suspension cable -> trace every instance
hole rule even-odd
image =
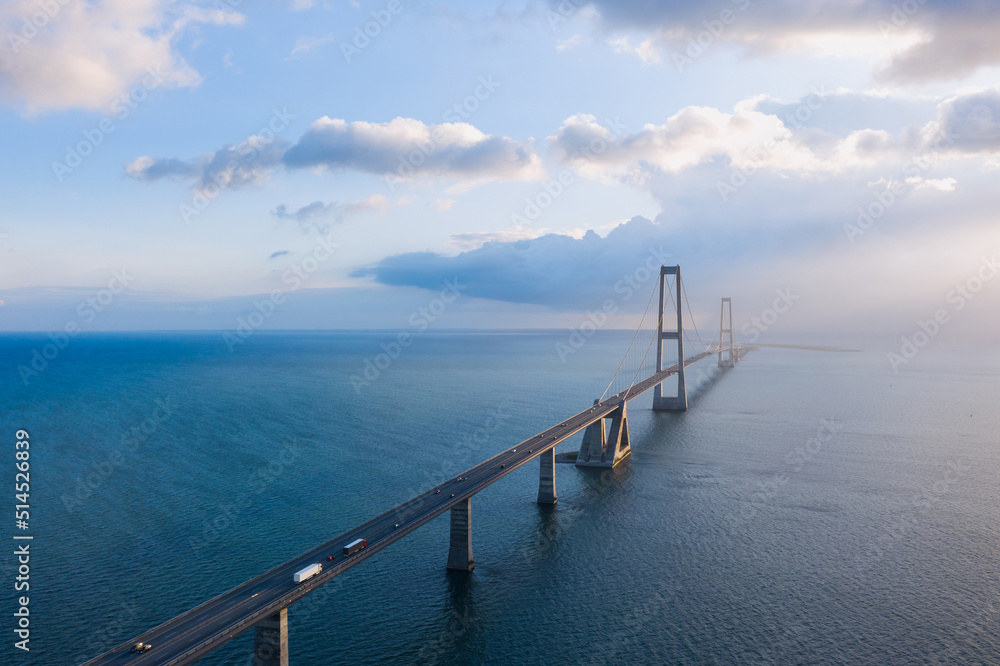
[[[616,379],[621,368],[627,358],[638,335],[642,328],[642,324],[644,320],[657,289],[658,284],[654,284],[654,286],[642,318],[634,336],[629,346],[624,355],[622,360],[608,385],[600,397],[599,401],[602,401]]]

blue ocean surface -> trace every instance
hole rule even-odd
[[[848,353],[764,347],[747,355],[735,369],[717,369],[714,357],[689,368],[690,409],[683,413],[653,413],[649,394],[629,403],[633,455],[611,472],[556,466],[557,506],[536,506],[537,466],[525,466],[472,499],[475,570],[467,575],[445,572],[449,520],[446,514],[289,608],[289,650],[293,664],[1000,664],[1000,357],[956,350],[927,350],[896,374],[880,349]],[[80,335],[25,382],[16,370],[49,342],[41,335],[0,335],[0,459],[8,507],[2,536],[14,544],[14,432],[28,430],[31,444],[31,664],[78,664],[372,517],[589,406],[604,390],[630,340],[629,332],[602,331],[568,355],[556,352],[568,333],[556,332],[426,332],[376,373],[367,366],[396,336],[391,332],[256,333],[231,351],[219,333]],[[4,580],[3,662],[12,663],[15,560],[10,547],[0,559]],[[246,632],[199,663],[249,664],[253,632]],[[579,435],[558,448],[574,451]]]

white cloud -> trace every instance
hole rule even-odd
[[[0,52],[0,96],[6,104],[21,107],[29,112],[75,108],[106,110],[115,100],[152,73],[156,72],[156,87],[189,87],[198,85],[202,78],[175,49],[175,43],[186,27],[195,24],[238,25],[244,21],[244,15],[229,10],[210,9],[188,2],[169,2],[165,0],[71,0],[50,3],[44,11],[41,4],[30,0],[9,0],[0,5],[0,25],[6,28],[6,42]]]
[[[556,49],[557,52],[562,52],[570,50],[582,45],[591,43],[592,39],[579,34],[575,34],[571,37],[557,42]]]
[[[287,59],[294,59],[302,56],[335,40],[335,36],[332,32],[320,37],[302,37],[296,40],[295,44]]]
[[[531,145],[502,136],[486,135],[471,124],[459,122],[430,125],[411,118],[396,118],[386,124],[361,121],[349,122],[342,119],[323,117],[313,123],[302,137],[285,154],[283,163],[292,168],[354,169],[405,180],[420,176],[438,176],[455,177],[470,181],[501,180],[534,180],[544,175],[541,162]]]
[[[660,59],[674,63],[686,58],[692,61],[727,46],[754,54],[768,55],[774,52],[806,52],[810,57],[869,58],[875,65],[874,73],[878,79],[908,83],[968,76],[980,67],[1000,64],[1000,42],[995,38],[1000,28],[1000,4],[993,2],[957,2],[953,0],[850,0],[735,0],[718,3],[648,2],[643,0],[592,0],[606,31],[618,35],[609,41],[616,51],[637,54],[647,65]]]
[[[291,210],[283,203],[270,212],[275,217],[281,220],[287,220],[297,222],[301,231],[306,234],[311,228],[323,233],[327,232],[329,222],[340,223],[344,221],[346,217],[359,213],[372,211],[383,212],[388,209],[388,201],[383,194],[373,194],[363,199],[355,201],[325,203],[321,201],[316,201],[295,210]]]
[[[429,202],[429,208],[438,212],[445,212],[451,209],[452,205],[456,202],[452,199],[434,199]]]

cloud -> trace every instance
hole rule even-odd
[[[189,160],[140,156],[125,168],[126,174],[135,179],[151,181],[169,177],[193,180],[199,189],[217,187],[237,188],[265,182],[269,171],[279,166],[295,169],[351,169],[404,180],[420,177],[449,177],[473,184],[494,180],[535,180],[545,175],[541,161],[530,145],[505,137],[487,135],[468,123],[451,123],[428,125],[413,119],[397,118],[387,123],[352,122],[324,117],[313,123],[293,146],[279,138],[255,135],[236,146],[225,146],[215,152]]]
[[[547,140],[551,155],[585,177],[628,183],[648,190],[650,179],[674,175],[714,163],[747,173],[769,172],[787,178],[821,180],[850,173],[859,175],[881,170],[896,170],[911,160],[944,160],[976,155],[996,155],[1000,150],[1000,87],[968,92],[940,102],[842,90],[831,93],[820,89],[790,104],[763,95],[738,102],[731,113],[710,107],[685,106],[661,124],[649,123],[636,131],[613,134],[589,115],[579,114],[567,118]],[[937,187],[946,192],[954,187]]]
[[[521,226],[513,226],[507,229],[496,232],[474,232],[455,234],[450,237],[450,243],[463,250],[470,250],[479,248],[489,243],[505,243],[534,238],[548,234],[550,230],[542,229],[534,229]]]
[[[346,216],[368,211],[376,211],[383,212],[388,209],[388,202],[385,196],[380,194],[374,194],[364,199],[355,201],[325,203],[321,201],[316,201],[291,212],[285,204],[278,205],[271,213],[278,219],[294,221],[298,223],[300,230],[306,232],[312,228],[324,234],[329,228],[324,222],[342,223]]]
[[[583,175],[593,177],[609,172],[616,172],[624,178],[631,172],[653,169],[665,173],[676,173],[721,156],[727,156],[734,165],[749,162],[749,155],[759,153],[762,146],[771,147],[759,160],[781,169],[814,170],[825,168],[817,156],[794,139],[793,133],[777,117],[748,109],[726,113],[710,107],[690,107],[683,108],[661,125],[647,124],[639,131],[614,137],[590,115],[580,114],[569,117],[548,140],[554,155]]]
[[[287,57],[289,60],[298,58],[314,50],[334,41],[336,38],[333,33],[328,33],[321,37],[302,37],[296,40],[294,47]]]
[[[254,135],[236,146],[225,146],[213,153],[189,160],[141,156],[125,167],[126,175],[138,180],[152,181],[168,178],[175,178],[192,181],[198,191],[217,187],[235,189],[265,183],[270,170],[279,164],[288,144],[278,137]]]
[[[953,149],[957,152],[979,154],[1000,152],[1000,88],[990,88],[984,90],[957,96],[946,101],[939,106],[938,117],[932,128],[932,133],[939,133],[953,138]]]
[[[734,0],[714,3],[648,2],[641,0],[593,0],[601,23],[609,33],[623,35],[609,40],[615,51],[635,53],[644,63],[693,61],[722,43],[752,54],[808,50],[812,55],[849,57],[866,56],[879,63],[874,72],[879,80],[909,83],[964,77],[981,67],[1000,64],[1000,42],[994,37],[1000,30],[1000,4],[970,0],[857,0],[851,3],[840,0]],[[550,0],[550,6],[559,7],[559,0]],[[645,36],[636,41],[632,32]]]
[[[273,252],[270,256],[269,254],[269,259],[274,259],[291,254],[289,250],[284,250],[280,251]]]
[[[175,44],[186,28],[195,24],[241,25],[246,17],[227,9],[209,9],[192,2],[164,2],[160,0],[97,0],[90,2],[75,0],[41,3],[30,0],[8,0],[0,6],[0,24],[6,35],[0,54],[0,97],[6,105],[20,106],[30,112],[76,108],[107,110],[133,86],[142,84],[147,88],[193,87],[199,84],[202,78],[175,49]]]
[[[646,264],[658,268],[661,263],[670,263],[664,243],[668,234],[666,228],[641,217],[635,217],[627,223],[616,227],[603,239],[591,230],[580,239],[554,234],[522,240],[507,241],[499,239],[453,257],[426,252],[409,253],[385,258],[375,265],[355,272],[354,277],[374,277],[380,284],[434,289],[446,279],[454,279],[467,286],[468,296],[518,303],[542,305],[558,310],[589,309],[612,295],[614,285]],[[642,289],[640,310],[644,307],[655,280],[648,278]],[[680,247],[675,241],[670,249],[675,251]]]
[[[540,160],[530,145],[506,137],[487,135],[468,123],[446,123],[431,125],[409,118],[396,118],[387,123],[354,122],[324,117],[313,123],[304,135],[284,155],[283,163],[292,168],[352,169],[380,175],[393,175],[404,180],[419,176],[440,176],[487,180],[530,180],[540,178],[543,172]]]
[[[456,200],[450,199],[435,199],[430,201],[428,205],[431,209],[437,212],[445,212],[451,209]]]

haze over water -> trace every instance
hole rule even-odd
[[[380,663],[995,663],[1000,661],[1000,574],[998,570],[998,358],[926,349],[906,370],[893,374],[883,354],[768,349],[750,353],[736,369],[719,371],[712,357],[689,369],[691,408],[683,414],[653,414],[648,395],[629,404],[633,455],[611,473],[556,466],[558,504],[553,510],[536,506],[537,470],[533,463],[473,497],[475,571],[469,576],[446,574],[447,516],[437,520],[289,608],[290,659],[297,664]],[[2,432],[31,431],[35,537],[32,574],[33,664],[66,664],[87,659],[413,496],[588,406],[603,390],[630,338],[626,332],[602,332],[563,364],[554,350],[563,333],[427,333],[359,394],[348,381],[391,335],[376,333],[259,333],[230,355],[219,334],[82,336],[27,387],[15,380],[0,384]],[[10,334],[0,338],[1,365],[13,369],[43,337]],[[205,664],[247,664],[251,631],[205,658]],[[157,412],[159,403],[171,411],[144,440],[121,438]],[[80,481],[106,465],[116,447],[124,452],[110,472],[88,477],[95,488],[80,492]],[[579,435],[557,450],[578,448]]]

